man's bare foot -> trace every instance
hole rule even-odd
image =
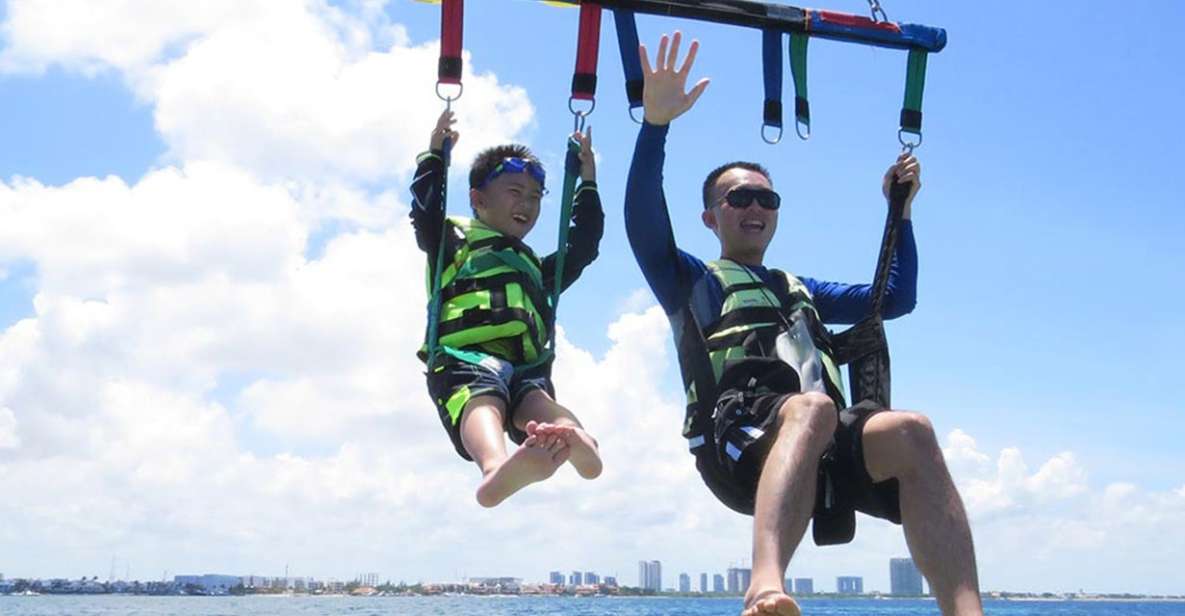
[[[781,589],[769,589],[753,593],[746,597],[745,606],[742,616],[761,616],[765,615],[784,616],[801,616],[801,611],[797,603]]]
[[[486,473],[476,495],[478,503],[485,507],[494,507],[516,492],[528,485],[551,477],[559,466],[566,460],[569,448],[561,445],[554,445],[549,448],[543,447],[537,436],[531,435],[517,449],[499,465]]]

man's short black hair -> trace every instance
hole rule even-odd
[[[709,173],[706,178],[703,185],[703,200],[705,209],[709,209],[714,205],[713,190],[720,176],[732,169],[737,168],[759,173],[772,183],[772,179],[768,170],[758,163],[743,161],[733,161],[724,164],[716,168]]]
[[[542,169],[542,165],[536,156],[526,146],[518,144],[506,144],[489,148],[479,153],[472,163],[469,175],[469,187],[475,189],[484,181],[499,163],[508,158],[521,158],[537,165]]]

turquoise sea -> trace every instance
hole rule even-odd
[[[403,616],[466,615],[503,616],[734,616],[740,613],[740,599],[634,598],[443,597],[393,597],[371,598],[335,597],[163,597],[101,595],[97,596],[44,596],[30,597],[0,596],[0,616],[279,616],[300,615]],[[987,614],[997,616],[1185,616],[1185,603],[1153,602],[1128,602],[996,601],[985,604]],[[807,600],[801,602],[805,616],[929,616],[940,614],[932,601],[896,600]]]

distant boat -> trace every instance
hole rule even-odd
[[[12,596],[41,596],[41,593],[27,589],[23,591],[16,593],[12,593],[11,597]]]

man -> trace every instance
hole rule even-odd
[[[709,84],[705,78],[686,93],[685,84],[699,46],[694,41],[682,66],[676,68],[681,36],[677,32],[671,42],[663,35],[653,68],[644,45],[640,47],[645,79],[645,121],[638,138],[626,191],[625,218],[631,246],[648,282],[672,322],[689,397],[689,413],[685,431],[705,482],[731,509],[754,514],[753,577],[745,598],[744,616],[770,614],[797,616],[801,611],[783,587],[784,572],[818,505],[836,498],[855,509],[903,524],[911,554],[930,584],[944,614],[982,614],[972,540],[965,512],[928,419],[920,414],[880,409],[868,401],[846,409],[826,330],[820,323],[853,323],[869,313],[871,287],[799,278],[764,267],[764,256],[776,230],[780,200],[765,169],[756,163],[732,162],[713,170],[705,182],[702,221],[721,241],[721,259],[707,264],[676,247],[662,191],[663,147],[670,122],[690,109]],[[913,310],[917,263],[910,218],[912,201],[920,185],[920,167],[915,157],[902,155],[884,176],[885,195],[893,179],[911,185],[885,302],[885,317],[894,318]]]

